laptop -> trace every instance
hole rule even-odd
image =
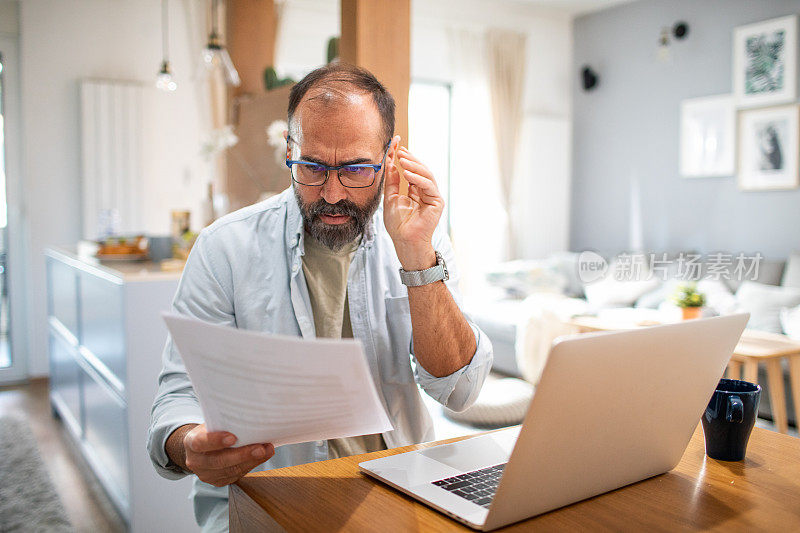
[[[574,503],[671,470],[678,464],[748,321],[748,313],[619,332],[592,333],[556,339],[552,347],[536,391],[522,425],[459,441],[360,463],[360,470],[473,528],[488,531]]]

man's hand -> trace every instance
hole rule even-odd
[[[384,224],[394,244],[399,259],[404,269],[409,271],[426,269],[435,265],[436,260],[432,244],[432,236],[444,209],[444,202],[431,171],[417,159],[404,147],[399,147],[400,137],[396,136],[392,142],[397,157],[387,160],[384,193]],[[408,195],[400,195],[401,169],[403,175],[409,184]]]
[[[220,487],[234,483],[254,468],[271,458],[276,453],[272,444],[254,444],[237,448],[230,448],[236,443],[236,436],[227,432],[208,432],[203,424],[199,425],[191,424],[180,427],[171,434],[166,443],[166,451],[171,460],[183,468],[196,474],[200,480],[215,486]]]

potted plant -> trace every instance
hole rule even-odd
[[[672,302],[682,309],[682,318],[685,320],[699,318],[701,314],[702,307],[705,305],[706,299],[704,294],[697,291],[697,287],[696,283],[687,283],[678,286],[677,290],[672,297]]]

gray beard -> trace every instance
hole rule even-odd
[[[322,198],[310,204],[304,204],[298,192],[296,185],[293,185],[295,197],[302,214],[305,230],[316,240],[333,251],[338,251],[361,236],[370,220],[380,204],[382,195],[383,175],[377,191],[364,207],[360,207],[353,202],[345,199],[333,204],[329,204]],[[343,215],[351,217],[346,223],[335,225],[327,224],[321,220],[320,215]]]

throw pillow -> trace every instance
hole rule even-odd
[[[758,265],[757,271],[748,273],[744,272],[741,274],[747,274],[746,279],[737,278],[736,273],[736,263],[729,265],[723,278],[727,286],[734,292],[738,291],[744,281],[751,281],[776,286],[781,285],[781,278],[784,272],[785,262],[780,260],[761,259]],[[745,263],[748,266],[752,263]],[[754,277],[753,278],[753,274],[758,274]]]
[[[800,306],[791,309],[785,308],[781,310],[780,317],[783,333],[795,340],[800,340]]]
[[[613,259],[604,277],[596,281],[584,285],[585,296],[590,305],[597,309],[608,307],[630,307],[643,295],[657,288],[661,282],[657,277],[650,275],[648,259],[644,254],[637,253],[633,254],[620,254]]]
[[[637,299],[634,307],[648,309],[657,309],[664,301],[668,299],[671,293],[670,288],[672,285],[671,281],[664,282],[654,290],[646,293]]]
[[[782,286],[800,288],[800,252],[796,252],[791,254],[786,265],[781,284]]]
[[[781,308],[792,308],[800,305],[800,289],[768,285],[750,281],[744,281],[736,293],[736,300],[743,310],[750,312],[751,316],[748,324],[749,328],[758,329],[775,333],[782,333],[780,318]]]
[[[725,315],[734,313],[739,311],[739,305],[734,295],[723,281],[710,279],[699,280],[697,286],[699,292],[703,293],[706,297],[706,307],[712,310],[719,315]]]
[[[608,307],[623,307],[632,306],[637,299],[646,293],[650,292],[660,284],[659,280],[654,278],[640,280],[624,281],[618,280],[611,276],[608,276],[596,282],[588,284],[584,287],[586,298],[590,305],[598,309]]]

